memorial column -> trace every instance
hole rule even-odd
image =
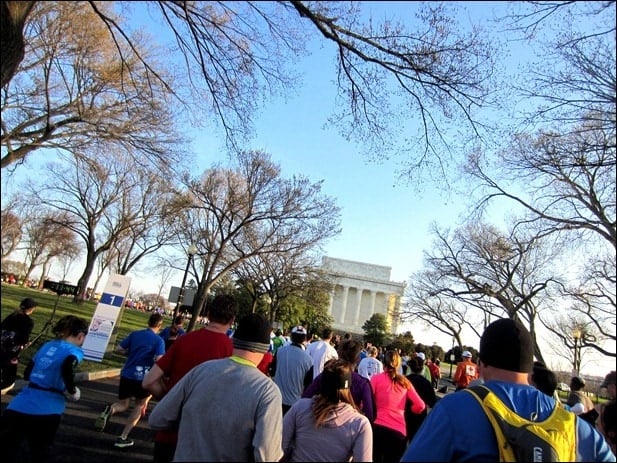
[[[348,296],[349,286],[347,286],[343,285],[343,295],[342,302],[341,313],[339,321],[342,324],[346,323],[345,322],[346,310],[347,306],[347,302]]]
[[[361,307],[361,304],[363,291],[361,288],[357,288],[357,300],[354,318],[354,326],[358,326]]]
[[[371,316],[375,314],[375,310],[376,296],[377,292],[375,291],[371,291],[370,308],[370,314]]]

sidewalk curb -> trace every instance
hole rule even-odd
[[[90,372],[80,372],[75,375],[75,381],[87,381],[118,376],[119,376],[122,369],[118,368],[116,369],[105,370]]]

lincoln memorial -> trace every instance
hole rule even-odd
[[[390,281],[391,267],[358,262],[328,257],[323,257],[322,264],[322,270],[334,288],[330,295],[330,303],[327,311],[334,319],[333,328],[340,333],[364,334],[363,325],[373,314],[380,313],[386,316],[392,333],[396,332],[398,321],[394,314],[398,312],[406,283]]]

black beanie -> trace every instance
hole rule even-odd
[[[511,319],[501,319],[492,323],[487,327],[482,336],[480,342],[480,350],[479,357],[482,363],[493,367],[511,371],[529,373],[533,370],[533,342],[530,334],[521,322]]]
[[[234,348],[260,353],[266,353],[270,346],[270,334],[272,329],[269,320],[263,315],[256,313],[252,313],[240,319],[238,326],[233,335],[233,344]]]
[[[30,298],[26,298],[21,301],[20,306],[21,310],[27,310],[33,308],[37,306],[37,304],[34,299]]]

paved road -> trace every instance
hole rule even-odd
[[[120,435],[129,412],[112,416],[104,432],[99,432],[94,429],[94,421],[105,405],[114,401],[117,397],[119,377],[114,377],[80,382],[81,398],[78,402],[67,402],[67,408],[57,434],[50,462],[67,463],[129,462],[151,462],[153,450],[153,432],[148,428],[147,418],[142,418],[129,437],[136,442],[134,446],[121,449],[113,445],[116,437]],[[2,412],[15,394],[14,390],[2,396]],[[149,410],[153,408],[156,402],[150,401]]]

